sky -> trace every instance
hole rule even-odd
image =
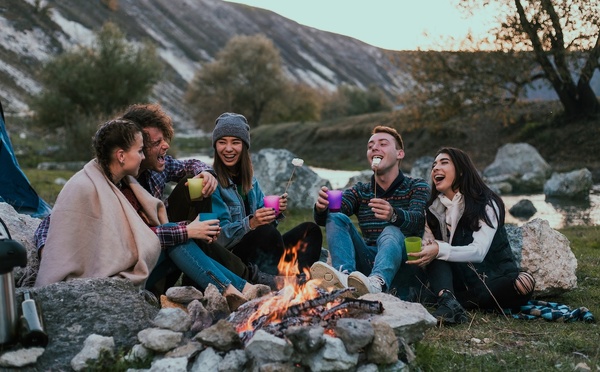
[[[494,15],[483,15],[476,18],[467,18],[453,5],[457,0],[235,0],[234,2],[270,10],[304,25],[352,37],[377,47],[394,50],[425,50],[456,49],[443,47],[449,43],[445,42],[449,36],[462,40],[470,31],[476,35],[485,34],[490,28]]]

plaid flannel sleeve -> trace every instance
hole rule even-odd
[[[212,168],[207,164],[201,161],[196,159],[180,160],[175,159],[171,157],[166,157],[165,173],[168,177],[167,181],[177,181],[183,177],[187,174],[192,174],[197,175],[203,171],[212,170]]]
[[[188,237],[186,225],[185,221],[177,222],[176,226],[171,224],[167,226],[163,225],[151,228],[157,234],[162,248],[171,247],[188,241]]]

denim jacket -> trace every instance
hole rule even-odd
[[[238,192],[236,186],[231,179],[227,187],[223,187],[219,184],[216,190],[212,195],[212,211],[217,214],[220,221],[221,232],[216,242],[229,250],[238,244],[245,234],[251,230],[249,221],[256,211],[256,210],[264,207],[263,199],[264,195],[256,178],[252,178],[252,187],[248,193],[248,200],[250,208],[250,212],[247,216],[246,214],[242,197]]]

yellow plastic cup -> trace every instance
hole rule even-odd
[[[412,253],[421,252],[422,240],[420,237],[407,237],[406,239],[405,237],[405,242],[406,252],[408,253]],[[408,260],[413,261],[411,260],[416,260],[419,258],[408,255]]]
[[[188,188],[191,201],[192,200],[202,199],[203,180],[202,178],[188,178],[187,183],[188,181]]]

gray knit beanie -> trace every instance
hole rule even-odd
[[[250,149],[250,128],[246,119],[243,115],[232,113],[222,113],[216,120],[214,129],[212,135],[212,141],[213,147],[215,147],[216,141],[223,137],[230,136],[240,138]]]

